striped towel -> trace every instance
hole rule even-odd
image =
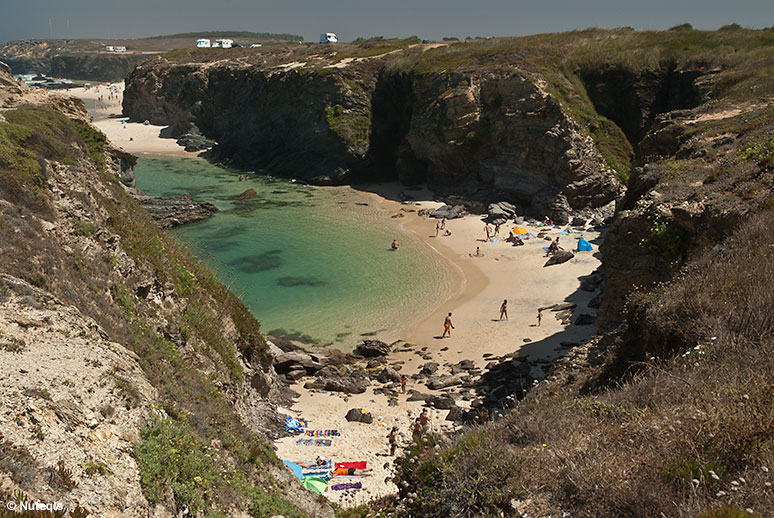
[[[337,437],[341,435],[339,431],[334,429],[335,430],[308,430],[304,433],[308,436],[313,437]]]
[[[297,445],[325,446],[332,446],[332,439],[299,439],[294,443]]]

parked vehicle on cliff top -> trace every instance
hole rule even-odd
[[[326,43],[337,43],[338,41],[337,37],[335,33],[324,33],[320,35],[320,42],[321,44]]]
[[[211,46],[211,41],[208,39],[198,39],[197,42],[196,46],[199,48],[210,48]]]

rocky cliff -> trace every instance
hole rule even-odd
[[[67,42],[53,40],[49,41],[20,41],[10,42],[0,46],[0,59],[9,65],[13,74],[41,74],[54,77],[81,80],[104,81],[122,81],[134,64],[149,58],[149,54],[139,53],[110,53],[91,50],[87,52],[78,52],[67,47]]]
[[[186,510],[194,516],[215,510],[225,515],[332,516],[332,511],[309,496],[281,467],[266,440],[280,432],[282,422],[273,405],[281,396],[266,342],[248,309],[178,244],[168,239],[121,185],[133,160],[115,149],[90,124],[82,103],[74,99],[14,88],[13,80],[0,70],[0,84],[9,84],[0,118],[0,351],[2,370],[3,405],[0,409],[0,489],[4,501],[59,502],[77,516],[173,516]]]
[[[215,152],[217,159],[236,166],[254,168],[315,183],[341,183],[399,178],[406,183],[426,182],[440,192],[463,194],[476,199],[508,198],[529,211],[566,218],[570,211],[588,211],[609,205],[622,190],[616,176],[596,150],[593,142],[540,83],[520,72],[503,70],[468,74],[443,72],[423,73],[391,71],[383,61],[371,60],[336,68],[305,68],[294,63],[271,67],[233,62],[205,63],[175,63],[159,60],[138,65],[128,76],[123,111],[132,118],[184,128],[193,123],[208,137],[218,142]]]

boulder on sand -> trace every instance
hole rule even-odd
[[[386,367],[378,374],[377,379],[380,383],[399,382],[400,380],[400,374],[396,370],[391,367]]]
[[[390,351],[390,345],[378,340],[365,340],[355,348],[354,353],[361,356],[371,358],[369,357],[386,356]]]
[[[442,376],[430,378],[427,383],[428,388],[432,390],[436,390],[452,386],[462,384],[462,377],[458,375],[450,375],[448,376]]]
[[[570,260],[574,258],[574,254],[568,251],[558,251],[551,257],[549,259],[544,265],[544,267],[550,266],[552,265],[561,264]]]
[[[463,205],[449,206],[451,205],[445,205],[430,213],[430,217],[438,219],[442,219],[444,216],[448,219],[453,219],[460,218],[465,213],[465,209]]]
[[[360,408],[351,408],[347,413],[345,417],[349,422],[362,422],[368,424],[373,423],[373,417],[368,413],[363,413]]]

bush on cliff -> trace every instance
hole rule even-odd
[[[575,374],[546,383],[531,392],[512,412],[496,423],[474,429],[437,452],[411,453],[401,461],[399,484],[405,515],[446,516],[451,508],[459,510],[458,517],[513,512],[510,500],[530,515],[626,516],[630,517],[675,516],[774,516],[774,500],[771,495],[771,467],[774,463],[774,293],[774,235],[770,231],[774,210],[752,217],[720,248],[711,250],[687,267],[677,279],[653,291],[633,296],[629,303],[629,331],[618,346],[591,350],[595,354],[613,358],[616,351],[634,348],[643,352],[637,373],[611,388],[582,395],[593,384]],[[465,489],[480,484],[496,489],[488,501]],[[648,355],[657,355],[659,359],[647,360]],[[424,498],[436,505],[424,505]]]

